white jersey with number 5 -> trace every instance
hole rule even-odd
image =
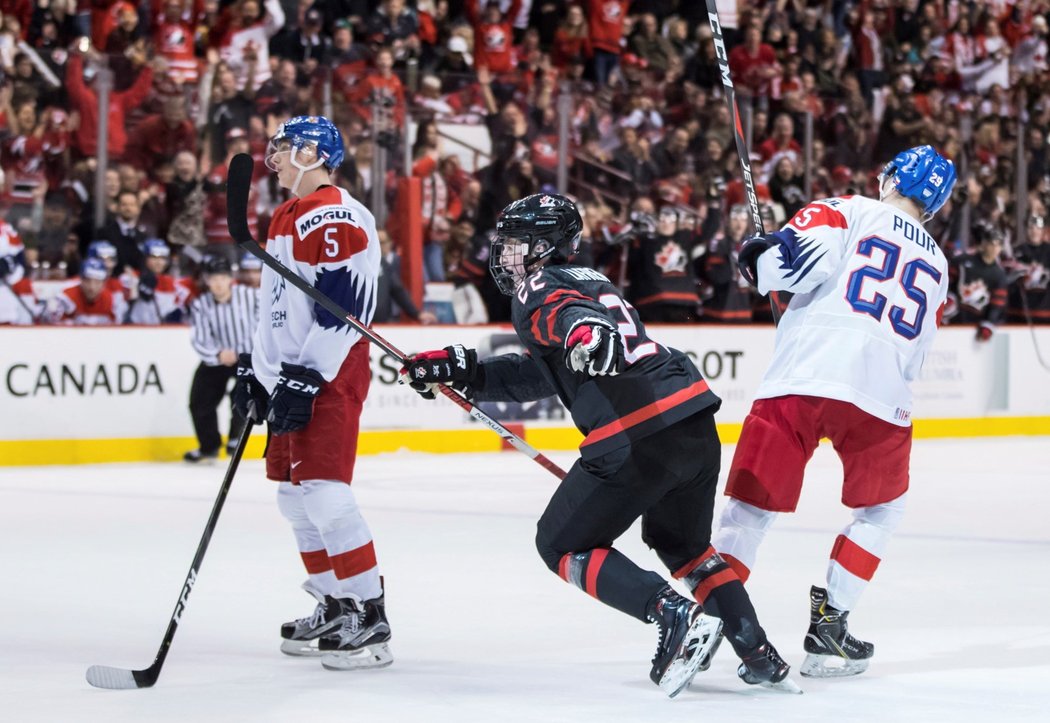
[[[307,196],[285,202],[275,212],[269,228],[266,250],[300,277],[323,293],[365,325],[370,324],[376,305],[376,291],[381,252],[373,215],[345,190],[334,186],[324,186]],[[252,354],[255,373],[267,390],[272,392],[281,371],[281,362],[299,364],[319,372],[327,382],[335,378],[352,346],[362,339],[359,332],[321,307],[270,269],[264,266],[260,289],[260,319]],[[368,373],[366,369],[354,373]]]
[[[856,195],[815,201],[799,211],[775,236],[781,242],[758,257],[759,292],[786,291],[795,294],[778,325],[774,355],[757,393],[757,398],[769,398],[792,394],[815,396],[849,402],[871,415],[903,427],[911,424],[912,393],[910,385],[918,374],[937,327],[949,284],[945,255],[916,219],[888,204]]]

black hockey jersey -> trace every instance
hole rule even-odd
[[[960,311],[954,323],[979,323],[983,321],[997,325],[1004,320],[1007,298],[1007,278],[1005,272],[997,260],[987,264],[978,252],[956,258],[949,266],[952,290],[957,296]]]
[[[601,273],[580,265],[546,266],[527,277],[512,300],[512,323],[526,350],[526,355],[511,354],[483,360],[473,391],[476,401],[528,401],[541,399],[556,393],[585,437],[580,448],[584,458],[596,457],[655,433],[706,408],[717,409],[721,400],[713,393],[692,361],[681,351],[664,347],[648,337],[635,309],[623,299],[618,289]],[[615,377],[593,377],[568,369],[563,341],[574,323],[595,317],[617,325],[625,347],[626,370]]]

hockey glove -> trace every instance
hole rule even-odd
[[[236,379],[231,398],[235,409],[247,420],[252,424],[261,424],[267,416],[268,396],[265,389],[255,376],[250,353],[240,353],[236,367]],[[254,402],[254,410],[251,409]]]
[[[151,270],[145,269],[139,274],[138,285],[138,296],[143,300],[148,301],[154,299],[157,283],[157,277]]]
[[[435,398],[433,385],[439,383],[449,384],[458,389],[464,389],[474,381],[478,370],[477,352],[457,344],[438,350],[423,352],[412,357],[406,366],[401,368],[400,372],[402,383],[407,383],[424,398],[430,400]]]
[[[759,256],[770,247],[778,245],[775,237],[767,236],[753,236],[745,240],[738,253],[737,265],[743,278],[752,286],[757,288],[758,284],[757,273],[757,264]]]
[[[618,331],[609,321],[595,317],[588,317],[577,321],[569,331],[565,341],[566,355],[566,365],[573,371],[585,373],[591,376],[616,376],[625,368],[624,348]]]
[[[992,338],[994,331],[994,326],[987,322],[981,322],[977,328],[976,339],[979,342],[984,342],[989,340]]]
[[[297,364],[281,363],[282,371],[278,379],[277,384],[269,400],[269,410],[266,418],[273,432],[279,435],[303,429],[311,420],[315,398],[322,390],[326,382],[318,372]]]

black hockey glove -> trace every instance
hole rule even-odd
[[[269,400],[269,410],[266,418],[273,432],[278,435],[301,430],[310,422],[312,416],[314,401],[317,395],[321,393],[326,382],[319,373],[302,365],[282,363],[282,371],[278,379],[276,387]]]
[[[457,344],[438,350],[423,352],[411,357],[406,366],[400,369],[401,383],[406,383],[424,398],[430,400],[435,398],[433,385],[439,383],[448,384],[461,391],[474,382],[478,369],[477,352]]]
[[[573,371],[586,373],[591,376],[616,376],[625,368],[624,349],[619,332],[611,323],[598,317],[587,317],[577,321],[570,329],[565,341],[566,355],[566,365]]]
[[[147,269],[143,269],[139,276],[138,283],[138,294],[140,299],[148,301],[154,298],[158,281],[156,275],[151,271]]]
[[[738,255],[737,264],[741,274],[747,283],[754,287],[758,287],[757,270],[757,262],[760,255],[770,247],[779,245],[774,236],[753,236],[745,239]]]
[[[240,353],[236,367],[236,379],[231,398],[235,409],[252,424],[261,424],[266,418],[269,398],[264,387],[256,378],[252,364],[251,354],[246,353]],[[249,414],[252,402],[254,405],[254,414]]]

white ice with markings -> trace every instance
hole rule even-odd
[[[791,696],[745,685],[734,675],[737,663],[729,647],[673,702],[647,679],[657,631],[605,607],[548,572],[533,549],[535,523],[554,485],[553,477],[519,454],[429,456],[404,453],[359,459],[355,490],[372,528],[386,588],[395,662],[385,670],[342,673],[323,670],[317,659],[286,657],[279,652],[279,623],[310,613],[314,602],[297,587],[304,576],[288,526],[280,516],[260,461],[246,461],[238,474],[159,682],[152,690],[93,690],[83,676],[92,663],[142,669],[153,660],[225,468],[172,464],[0,469],[0,567],[3,571],[0,710],[7,721],[457,721],[928,721],[1049,720],[1050,710],[1050,440],[1043,438],[916,442],[909,510],[881,569],[850,620],[853,633],[876,644],[876,655],[868,672],[854,679],[812,680],[798,677],[810,584],[823,582],[828,551],[849,515],[838,503],[840,468],[832,450],[822,445],[810,468],[799,513],[778,519],[763,548],[749,588],[769,637],[793,666],[806,695]],[[660,569],[634,527],[618,546],[644,565]],[[554,455],[567,466],[572,455]]]

